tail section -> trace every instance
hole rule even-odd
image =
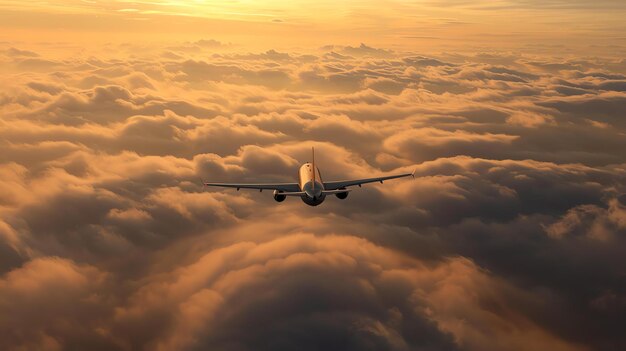
[[[314,147],[312,147],[312,166],[313,176],[312,178],[313,182],[312,186],[312,190],[315,191],[316,174],[315,159],[314,151]]]

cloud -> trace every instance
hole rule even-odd
[[[624,348],[624,279],[626,143],[622,113],[624,76],[616,59],[489,53],[427,55],[366,46],[332,46],[316,50],[244,52],[233,46],[207,40],[167,47],[125,45],[110,55],[63,57],[37,47],[27,50],[11,43],[3,52],[5,83],[0,90],[0,317],[0,344],[3,349],[281,349],[322,349],[579,350]],[[312,146],[324,181],[415,171],[416,178],[367,185],[344,200],[329,196],[323,205],[311,209],[295,197],[277,204],[268,193],[201,188],[200,181],[233,182],[293,182],[300,164],[310,160]]]
[[[477,157],[494,156],[489,154],[504,146],[508,145],[519,137],[513,135],[484,133],[486,134],[470,133],[458,130],[454,131],[449,131],[433,128],[421,128],[419,129],[413,129],[395,134],[384,141],[384,147],[388,151],[407,156],[410,160],[421,161],[461,154],[469,155]]]
[[[9,49],[3,50],[3,53],[8,56],[13,57],[40,57],[37,53],[32,51],[19,49],[14,47],[10,47]]]
[[[12,349],[17,347],[54,350],[70,347],[100,349],[117,348],[116,344],[106,337],[106,331],[102,329],[101,318],[106,316],[108,305],[107,296],[101,293],[107,282],[108,275],[91,266],[78,265],[71,261],[59,258],[50,257],[32,260],[23,266],[4,275],[0,281],[0,309],[2,313],[0,324],[3,336],[0,342],[5,349]]]
[[[463,259],[451,259],[432,268],[354,237],[330,236],[320,238],[307,234],[298,234],[262,243],[243,242],[207,253],[196,261],[142,287],[131,299],[131,306],[121,309],[116,316],[118,323],[139,325],[157,311],[171,315],[171,321],[155,342],[157,349],[232,347],[248,349],[260,344],[262,348],[285,349],[306,343],[314,349],[341,344],[343,349],[412,349],[420,346],[429,349],[457,349],[454,341],[471,349],[481,349],[488,345],[494,348],[505,347],[510,350],[549,346],[565,350],[575,350],[580,348],[541,332],[531,320],[526,320],[523,328],[516,330],[520,335],[519,341],[511,342],[508,318],[528,318],[523,315],[496,317],[490,307],[480,307],[460,292],[470,289],[477,294],[474,298],[489,301],[512,298],[535,305],[542,304],[520,291],[508,291],[513,288],[481,271],[470,261]],[[494,324],[495,320],[503,326],[487,334],[479,327],[480,323]],[[469,311],[474,323],[463,324],[458,318],[468,318]],[[493,344],[495,334],[503,342],[498,347]],[[250,321],[265,320],[252,329]]]
[[[546,232],[551,236],[556,238],[560,238],[564,235],[574,235],[578,232],[591,238],[604,241],[612,239],[612,235],[626,229],[626,210],[617,199],[612,199],[609,203],[608,209],[592,205],[582,205],[571,209],[558,221],[552,224],[546,228]]]
[[[357,47],[347,46],[342,49],[343,53],[353,56],[360,56],[381,57],[389,57],[393,55],[393,51],[377,48],[373,48],[362,43]]]

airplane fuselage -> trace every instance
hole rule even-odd
[[[325,197],[323,193],[324,187],[319,171],[312,163],[304,163],[299,170],[299,184],[301,191],[305,193],[305,194],[301,196],[302,201],[308,205],[312,206],[316,206],[320,204],[324,201]]]

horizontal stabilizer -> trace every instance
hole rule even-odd
[[[281,192],[277,194],[279,195],[290,196],[302,196],[306,195],[306,192]]]
[[[340,189],[336,190],[328,190],[322,191],[322,194],[325,195],[335,194],[346,193],[351,191],[353,190],[345,189]]]

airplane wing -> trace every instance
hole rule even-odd
[[[235,188],[238,190],[242,188],[245,189],[271,190],[277,190],[287,192],[301,192],[300,186],[296,183],[271,183],[249,184],[227,183],[215,183],[203,182],[203,186],[209,186],[222,187]]]
[[[324,182],[324,190],[334,190],[348,187],[357,185],[360,186],[367,183],[378,182],[382,183],[386,180],[404,177],[410,176],[414,177],[415,172],[402,174],[380,177],[352,180],[336,181]]]

